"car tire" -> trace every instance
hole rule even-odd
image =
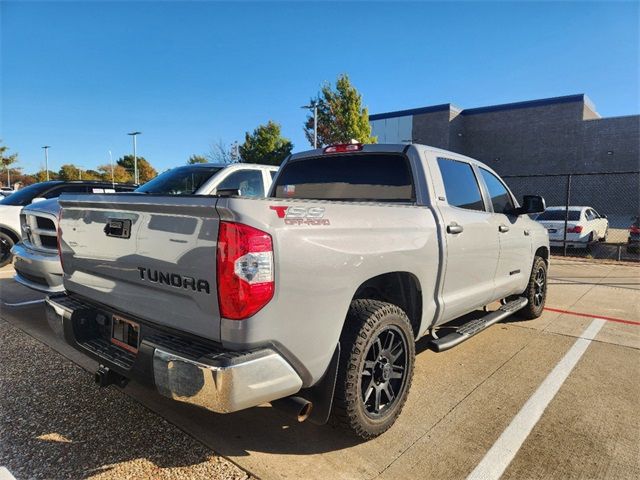
[[[376,300],[358,299],[351,303],[340,340],[341,350],[332,413],[332,423],[354,435],[363,439],[370,439],[381,434],[390,428],[399,416],[406,401],[412,380],[415,356],[415,340],[410,322],[405,312],[396,305]]]
[[[535,256],[528,284],[526,289],[521,296],[527,298],[528,302],[526,306],[517,312],[518,316],[525,319],[533,319],[537,318],[542,314],[546,300],[547,290],[547,264],[543,257]]]
[[[5,266],[11,263],[13,255],[12,256],[11,250],[15,243],[12,237],[4,232],[0,232],[0,268]]]

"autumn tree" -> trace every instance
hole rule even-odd
[[[42,182],[47,180],[47,173],[45,169],[41,170],[35,174],[33,176],[36,182]],[[49,170],[49,180],[54,180],[58,179],[58,173],[53,171]]]
[[[146,182],[157,176],[157,172],[145,158],[138,156],[137,161],[139,180],[141,184]],[[124,168],[131,174],[132,178],[134,177],[134,159],[133,155],[125,155],[117,161],[117,164]]]
[[[368,109],[362,106],[362,96],[352,84],[346,74],[341,74],[336,81],[335,89],[328,82],[323,85],[317,99],[312,99],[317,105],[317,127],[318,147],[340,143],[348,143],[353,140],[363,143],[377,143],[377,138],[372,136],[369,121]],[[304,132],[309,142],[313,146],[314,134],[314,127],[313,112],[307,118],[304,125]]]
[[[267,124],[258,126],[252,133],[246,132],[244,142],[239,148],[240,156],[243,162],[250,163],[257,163],[271,165],[280,165],[283,160],[290,154],[293,148],[292,142],[288,139],[282,136],[280,125],[270,120]]]
[[[80,180],[81,176],[81,171],[80,173],[81,168],[73,164],[65,164],[60,167],[58,174],[58,179],[66,181],[76,180]]]
[[[133,183],[133,175],[128,172],[123,166],[117,164],[113,166],[113,178],[112,175],[112,165],[106,164],[98,167],[97,169],[100,173],[103,180],[111,182],[112,181],[116,183]]]

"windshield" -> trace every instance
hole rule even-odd
[[[194,194],[207,180],[220,171],[223,167],[210,166],[212,167],[188,166],[178,167],[163,173],[157,177],[135,190],[137,192],[159,194],[184,195]]]
[[[565,221],[565,210],[548,210],[543,213],[537,217],[538,221]],[[580,218],[580,211],[576,210],[569,210],[568,214],[568,221],[578,221]]]
[[[34,198],[38,197],[53,186],[61,182],[40,182],[21,189],[0,200],[0,205],[25,206],[30,204]]]

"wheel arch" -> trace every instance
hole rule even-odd
[[[0,225],[0,232],[4,233],[9,236],[11,237],[14,242],[14,243],[18,243],[21,239],[19,234],[12,229],[4,225]]]
[[[540,246],[536,251],[534,257],[538,256],[544,259],[544,260],[548,265],[549,261],[549,251],[548,247],[544,246]]]
[[[412,273],[404,271],[396,271],[378,275],[363,282],[357,289],[351,300],[362,299],[369,299],[378,300],[393,304],[401,308],[407,315],[410,321],[414,335],[416,339],[419,333],[422,319],[422,291],[419,279]]]

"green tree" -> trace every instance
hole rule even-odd
[[[270,120],[267,124],[258,126],[252,133],[246,132],[244,142],[239,148],[239,152],[243,162],[250,163],[256,163],[272,165],[279,165],[291,152],[293,145],[291,141],[281,135],[281,129],[280,125]]]
[[[112,174],[111,165],[107,164],[106,165],[102,165],[97,168],[98,172],[100,173],[103,180],[106,181],[111,182],[113,178],[113,181],[117,183],[133,183],[133,175],[128,172],[125,168],[117,164],[113,166],[113,176],[112,178]]]
[[[369,121],[368,109],[362,106],[362,96],[351,83],[347,74],[342,74],[337,78],[335,90],[330,83],[325,83],[322,87],[319,98],[310,100],[318,104],[318,147],[340,143],[349,143],[352,139],[362,143],[377,143],[377,137],[371,136],[371,128]],[[314,127],[313,114],[311,113],[305,121],[304,130],[306,136],[311,145],[313,145],[314,133]]]
[[[0,159],[1,165],[4,171],[3,173],[6,175],[6,182],[7,186],[11,187],[11,174],[14,169],[10,166],[18,161],[18,154],[16,153],[10,155],[6,153],[10,148],[1,144],[2,141],[0,140]]]
[[[207,163],[209,162],[207,158],[203,155],[193,154],[188,159],[187,164],[193,165],[194,164],[200,164]]]
[[[61,166],[61,167],[58,173],[58,179],[68,181],[73,180],[79,180],[81,175],[80,171],[81,169],[77,166],[73,164],[65,164]]]
[[[145,158],[138,156],[137,159],[138,170],[140,183],[145,183],[153,178],[157,176],[157,172]],[[121,166],[127,170],[131,175],[133,179],[134,176],[134,160],[133,155],[126,155],[117,161],[117,164]]]

